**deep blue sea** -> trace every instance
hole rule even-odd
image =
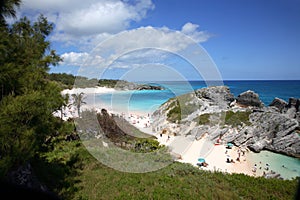
[[[167,90],[158,90],[126,91],[118,92],[111,94],[102,94],[96,95],[95,102],[96,100],[96,104],[101,102],[101,104],[107,106],[111,106],[113,110],[119,111],[125,108],[132,112],[149,113],[153,112],[155,110],[162,104],[170,98],[186,93],[187,93],[200,88],[207,87],[206,83],[203,81],[199,81],[179,82],[173,81],[175,82],[161,82],[151,83],[154,85],[159,85],[165,88]],[[300,98],[300,80],[287,80],[282,81],[274,80],[257,80],[255,81],[223,81],[223,85],[228,86],[235,97],[244,92],[248,90],[252,90],[258,94],[261,100],[266,106],[270,104],[276,96],[288,102],[290,97]]]
[[[159,85],[165,88],[166,90],[120,91],[108,94],[95,94],[95,106],[99,108],[106,108],[111,111],[131,113],[131,112],[147,114],[154,111],[162,104],[170,98],[189,92],[193,91],[200,88],[207,87],[206,83],[203,81],[175,82],[161,82],[151,83],[154,85]],[[280,98],[288,102],[290,97],[300,98],[300,80],[258,80],[254,81],[224,81],[223,84],[228,86],[235,97],[248,90],[252,90],[258,94],[262,102],[267,106],[272,102],[275,97]],[[260,154],[251,154],[251,160],[267,162],[272,166],[270,168],[279,173],[285,178],[289,179],[300,175],[300,160],[271,152],[261,152]],[[283,164],[286,167],[282,167]]]

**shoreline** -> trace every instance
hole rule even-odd
[[[204,170],[208,170],[213,172],[217,171],[225,173],[232,173],[243,174],[251,176],[257,176],[257,174],[253,173],[252,168],[254,164],[248,157],[248,150],[243,156],[240,151],[240,161],[235,161],[238,156],[238,152],[239,148],[235,146],[230,149],[226,149],[226,145],[222,144],[216,145],[208,142],[207,137],[204,137],[199,140],[194,139],[183,136],[176,136],[165,134],[160,134],[160,132],[154,131],[154,127],[151,126],[151,120],[150,113],[148,116],[144,116],[139,113],[136,115],[132,113],[132,114],[119,113],[122,117],[141,131],[156,137],[158,142],[162,145],[168,146],[172,150],[171,154],[175,155],[179,158],[174,160],[179,162],[192,164],[194,166]],[[208,165],[205,167],[199,167],[197,164],[200,157],[205,157],[205,160]],[[234,163],[226,163],[227,155],[234,160]],[[205,150],[204,151],[201,156],[201,151]],[[180,142],[185,140],[188,142]],[[113,114],[118,114],[114,112],[113,112]]]
[[[169,139],[167,134],[162,134],[160,137],[160,131],[156,127],[152,127],[151,113],[135,111],[128,111],[123,112],[119,110],[112,111],[111,109],[106,109],[109,113],[121,116],[131,124],[143,132],[155,136],[160,144],[168,146],[172,151],[172,153],[178,157],[176,161],[190,164],[203,170],[216,171],[232,174],[232,173],[249,175],[250,176],[259,177],[264,176],[264,172],[269,174],[275,168],[270,168],[270,170],[264,170],[266,166],[261,166],[266,163],[264,158],[253,157],[252,152],[246,152],[245,155],[240,157],[240,161],[235,160],[238,156],[238,147],[234,146],[229,151],[224,144],[216,145],[209,147],[204,142],[208,142],[205,137],[199,140],[195,140],[194,138],[183,136],[176,136],[170,135]],[[94,88],[78,88],[70,90],[66,90],[62,91],[62,94],[83,92],[87,94],[94,93],[100,93],[102,94],[115,92],[119,91],[112,88],[100,87],[96,87]],[[73,108],[67,108],[64,112],[63,120],[64,120],[70,117],[77,117],[77,110]],[[208,165],[206,167],[200,166],[202,167],[197,166],[197,159],[204,156]],[[94,107],[83,105],[81,110],[93,109],[98,112],[101,110],[100,105],[94,105]],[[234,161],[234,163],[227,163],[226,161],[228,154]],[[54,114],[60,117],[60,112]],[[257,172],[252,172],[255,166]],[[207,148],[207,151],[201,152]]]
[[[86,94],[92,94],[97,93],[95,94],[111,93],[117,91],[119,91],[113,88],[103,87],[96,86],[98,87],[82,88],[73,88],[70,90],[71,89],[66,89],[61,92],[63,94],[74,94],[82,92]]]
[[[230,149],[226,148],[226,143],[221,143],[217,145],[208,140],[206,136],[198,140],[192,137],[186,136],[178,136],[163,134],[151,125],[151,114],[144,115],[139,112],[128,114],[123,113],[123,114],[107,111],[110,113],[118,114],[141,131],[148,134],[156,137],[158,142],[161,144],[169,147],[173,156],[178,158],[174,160],[183,163],[188,163],[202,170],[207,170],[213,172],[219,172],[231,174],[243,174],[254,177],[263,177],[267,178],[272,177],[280,177],[284,179],[287,179],[272,166],[267,169],[263,165],[268,161],[252,156],[256,154],[248,149],[246,149],[234,146]],[[205,162],[209,165],[199,167],[197,164],[200,157],[205,157]],[[140,119],[139,123],[132,123],[135,119]],[[227,163],[227,157],[233,160],[233,162]],[[143,126],[148,123],[147,127]],[[239,157],[239,161],[236,159]]]

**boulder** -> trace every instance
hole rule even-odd
[[[260,99],[258,94],[250,90],[249,90],[245,92],[244,92],[239,95],[238,96],[236,100],[238,104],[245,106],[261,107],[265,106],[264,105]]]
[[[297,113],[299,110],[300,100],[292,97],[293,98],[289,98],[288,108],[289,107],[290,108],[294,107],[296,110]]]
[[[282,112],[284,108],[285,109],[288,105],[289,104],[285,101],[281,99],[276,97],[269,106],[273,106],[277,108],[278,108],[279,112]]]
[[[222,108],[222,109],[229,108],[230,104],[234,101],[234,95],[232,94],[227,86],[210,86],[212,87],[203,88],[196,90],[195,93],[198,98],[202,100],[204,105],[209,105],[212,109],[213,105],[217,105],[217,109]]]
[[[212,87],[203,88],[196,90],[196,95],[198,98],[202,98],[211,100],[216,101],[216,102],[222,100],[220,101],[225,101],[231,103],[233,100],[234,102],[234,96],[230,91],[230,89],[226,86],[210,86]]]

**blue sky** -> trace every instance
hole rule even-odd
[[[186,35],[204,48],[216,66],[223,80],[258,79],[299,79],[300,75],[300,0],[183,0],[122,0],[87,0],[83,2],[78,0],[24,0],[18,16],[28,16],[33,20],[41,12],[52,22],[56,25],[53,33],[49,38],[53,47],[64,59],[60,66],[53,68],[50,72],[63,72],[77,74],[79,69],[91,69],[86,59],[98,45],[124,31],[130,35],[134,35],[136,29],[141,30],[147,30],[156,28],[164,34],[168,43],[168,50],[172,51],[176,46],[182,43],[181,36],[169,32],[176,31]],[[180,61],[177,56],[169,56],[159,60],[159,64],[167,65],[169,67],[173,67],[189,79],[195,79],[202,78],[187,71],[193,71],[191,66],[187,66],[184,60]],[[132,59],[137,60],[138,64],[143,64],[137,57],[141,54],[128,56],[132,60],[127,60],[121,57],[114,57],[114,63],[106,67],[106,71],[111,71],[107,78],[116,76],[117,72],[121,72],[133,66]],[[137,39],[140,46],[147,45],[147,40],[156,40],[165,44],[161,37],[151,38],[151,34],[147,37],[142,37]],[[106,62],[104,58],[98,55],[96,64]],[[158,52],[151,51],[150,57],[153,58]],[[148,74],[155,76],[155,70],[149,70]],[[120,39],[116,48],[121,48],[122,41]],[[135,41],[135,36],[128,36]],[[172,54],[164,52],[164,56]]]

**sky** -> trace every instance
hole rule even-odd
[[[51,67],[50,72],[61,73],[71,73],[75,75],[83,75],[100,78],[119,78],[134,77],[138,80],[150,79],[158,76],[162,79],[176,79],[180,77],[191,80],[220,78],[227,80],[299,80],[300,76],[300,0],[84,0],[24,0],[18,12],[18,17],[27,16],[32,20],[36,19],[39,14],[43,14],[51,22],[55,24],[53,32],[49,37],[52,46],[63,59],[59,66]]]

